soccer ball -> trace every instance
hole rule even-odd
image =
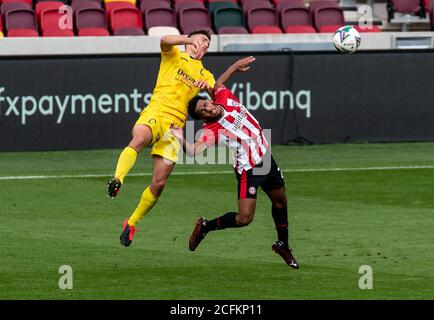
[[[343,26],[336,31],[333,38],[333,43],[335,47],[339,52],[346,53],[352,53],[356,51],[360,45],[361,39],[359,32],[355,28],[351,26]]]

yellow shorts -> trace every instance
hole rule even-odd
[[[142,111],[139,118],[134,125],[146,125],[151,128],[152,134],[153,135],[152,142],[153,145],[151,151],[151,155],[158,155],[164,158],[174,162],[178,162],[180,144],[178,140],[171,132],[171,125],[175,124],[179,126],[179,122],[176,124],[174,120],[164,116],[164,115],[156,112],[147,108]]]

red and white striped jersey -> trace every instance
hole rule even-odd
[[[215,98],[213,103],[223,106],[224,110],[224,115],[216,121],[212,122],[205,122],[203,125],[201,139],[209,146],[219,143],[224,143],[234,150],[234,167],[240,174],[243,170],[247,171],[261,162],[267,150],[268,143],[263,134],[263,131],[258,122],[250,113],[245,106],[241,105],[238,99],[234,96],[230,90],[224,87],[218,87],[215,92]]]

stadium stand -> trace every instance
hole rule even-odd
[[[54,36],[69,36],[108,35],[130,34],[139,35],[149,35],[149,29],[155,27],[164,27],[177,28],[172,30],[183,35],[196,28],[207,28],[214,34],[269,34],[292,33],[334,32],[334,28],[344,25],[355,25],[360,32],[400,31],[419,30],[434,30],[434,18],[432,1],[426,0],[380,0],[373,5],[380,15],[374,17],[374,25],[362,26],[357,26],[361,14],[356,8],[367,3],[362,0],[357,0],[357,7],[350,8],[345,0],[161,0],[0,0],[1,21],[6,37],[13,36],[25,31],[16,31],[9,33],[5,25],[6,13],[13,9],[25,9],[34,11],[40,36],[45,36],[50,33]],[[72,30],[59,32],[60,28],[51,28],[49,32],[41,28],[41,13],[48,9],[58,9],[65,5],[71,6],[74,20],[76,19],[76,11],[83,9],[102,9],[94,12],[98,17],[103,9],[105,13],[108,27],[104,31],[85,28],[78,30],[75,23]],[[116,28],[116,32],[111,27],[111,11],[120,8],[129,8],[133,17],[132,27]],[[140,13],[142,24],[136,23],[137,9]],[[159,34],[169,29],[154,29],[153,35]],[[306,10],[310,12],[310,20],[306,15]],[[32,30],[24,28],[16,28],[24,30]],[[49,16],[55,16],[52,11]],[[412,17],[409,21],[408,14]],[[124,28],[130,28],[129,32]]]

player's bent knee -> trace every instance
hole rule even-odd
[[[286,196],[284,197],[279,198],[274,201],[273,202],[273,207],[278,208],[285,208],[287,205],[287,200]]]
[[[238,226],[246,226],[248,225],[252,222],[254,218],[253,214],[249,215],[244,215],[238,214],[237,217],[236,221]]]
[[[155,194],[153,195],[159,196],[162,192],[163,191],[167,181],[167,179],[153,179],[151,183],[151,191]]]

